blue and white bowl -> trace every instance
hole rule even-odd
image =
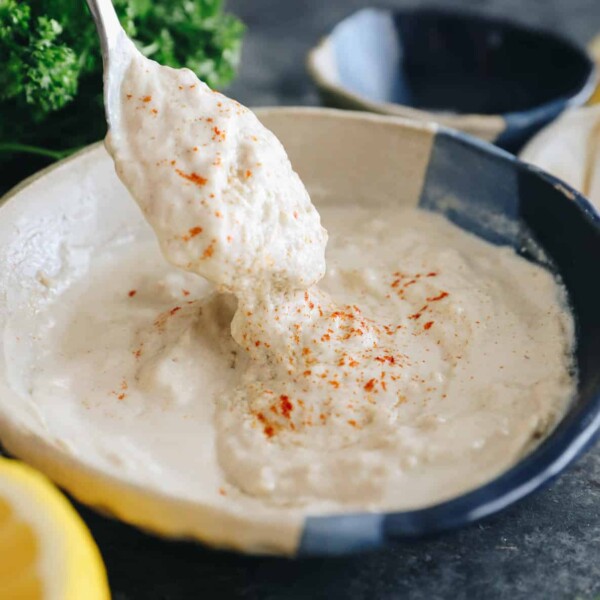
[[[600,218],[585,199],[561,181],[521,162],[500,149],[457,132],[395,118],[333,110],[288,108],[257,110],[263,122],[281,138],[315,202],[364,203],[419,206],[443,214],[462,227],[496,244],[510,245],[533,262],[537,256],[528,243],[532,236],[548,255],[566,285],[576,321],[579,389],[565,418],[543,443],[502,476],[458,498],[424,509],[405,512],[367,513],[267,519],[180,497],[177,493],[131,482],[121,472],[98,468],[83,452],[64,443],[26,397],[21,396],[8,384],[6,358],[15,352],[7,336],[0,338],[0,442],[14,455],[39,468],[78,499],[130,523],[163,536],[194,539],[210,545],[246,552],[304,556],[341,554],[384,545],[394,539],[424,536],[477,521],[502,509],[549,483],[596,439],[600,426],[600,285],[596,282],[600,255]],[[8,195],[0,211],[0,264],[11,267],[0,271],[0,330],[11,312],[30,310],[28,296],[36,286],[37,271],[30,266],[52,260],[60,268],[60,237],[72,234],[101,246],[114,238],[112,231],[120,226],[146,227],[141,214],[116,177],[111,161],[102,145],[95,145],[31,178]]]
[[[308,69],[319,88],[326,104],[436,122],[470,133],[512,151],[518,150],[532,135],[566,108],[583,104],[593,92],[596,77],[593,63],[583,48],[552,33],[517,25],[511,22],[472,14],[451,12],[438,9],[390,10],[368,8],[358,11],[340,22],[308,56]]]

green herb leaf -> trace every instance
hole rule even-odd
[[[74,147],[79,147],[103,137],[105,129],[102,101],[102,66],[99,45],[94,25],[84,0],[0,0],[0,115],[0,168],[10,160],[11,171],[17,149],[21,160],[28,147],[36,151],[31,154],[59,157]],[[144,54],[164,64],[176,67],[188,67],[213,88],[220,88],[233,79],[238,65],[244,26],[237,18],[223,12],[222,0],[112,0],[122,24]],[[0,189],[8,187],[6,182],[0,182]]]

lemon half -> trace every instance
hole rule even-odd
[[[54,485],[41,474],[26,465],[13,460],[0,458],[0,600],[105,600],[110,598],[105,569],[98,549],[90,533],[73,507]]]

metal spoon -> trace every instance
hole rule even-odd
[[[134,44],[129,38],[120,23],[111,0],[86,0],[95,22],[101,45],[104,75],[104,97],[106,118],[110,128],[116,126],[119,119],[119,100],[122,81],[126,70],[134,56],[139,53]]]

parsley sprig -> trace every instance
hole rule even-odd
[[[33,169],[48,161],[64,157],[75,149],[101,138],[105,131],[102,100],[101,56],[95,29],[84,0],[0,0],[0,167],[2,174],[0,189],[5,189],[17,179]],[[223,11],[222,0],[113,0],[123,26],[144,54],[162,63],[177,67],[188,67],[213,88],[222,87],[234,77],[238,63],[244,27],[239,20]]]

